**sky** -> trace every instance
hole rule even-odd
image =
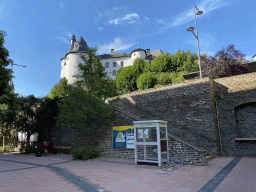
[[[11,54],[9,58],[19,65],[25,65],[26,69],[18,65],[13,65],[14,85],[14,92],[23,96],[34,95],[38,97],[43,97],[50,93],[51,88],[60,81],[61,64],[60,59],[64,57],[69,47],[71,36],[74,32],[77,41],[81,35],[90,47],[96,47],[99,54],[110,54],[110,49],[114,49],[116,53],[129,53],[138,47],[152,51],[160,49],[165,53],[173,54],[179,50],[185,51],[190,50],[193,54],[198,52],[196,37],[191,32],[185,31],[189,27],[195,27],[194,3],[203,14],[197,17],[197,24],[200,50],[201,54],[205,52],[208,56],[213,56],[219,51],[233,43],[236,49],[245,54],[248,61],[253,61],[252,56],[256,54],[256,17],[255,10],[256,4],[255,0],[158,0],[43,0],[35,0],[31,1],[25,0],[0,0],[0,30],[6,31],[5,46]]]

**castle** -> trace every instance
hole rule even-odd
[[[134,60],[137,58],[144,58],[147,62],[151,63],[153,59],[162,54],[164,53],[159,49],[152,52],[150,52],[150,49],[143,50],[143,49],[138,48],[134,50],[130,53],[121,53],[115,54],[113,49],[112,48],[110,54],[98,55],[100,59],[102,64],[105,68],[105,71],[108,77],[115,79],[115,77],[117,70],[121,67],[125,67],[133,65]],[[73,75],[78,73],[78,68],[79,63],[85,63],[82,59],[80,54],[85,55],[87,54],[88,45],[82,37],[81,36],[77,42],[74,33],[71,37],[71,44],[67,52],[63,58],[61,60],[61,75],[60,79],[66,77],[68,81],[69,84],[73,84],[73,83],[76,79]]]

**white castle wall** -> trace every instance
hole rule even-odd
[[[132,65],[135,59],[138,58],[145,58],[146,56],[145,51],[136,51],[132,53],[131,58],[131,65]]]
[[[121,66],[121,61],[123,61],[124,67],[130,66],[131,64],[131,58],[129,57],[123,57],[121,58],[117,58],[105,59],[101,59],[101,62],[104,67],[105,67],[106,62],[109,62],[109,68],[105,68],[105,72],[107,72],[107,76],[112,78],[113,79],[117,78],[115,77],[117,76],[113,75],[113,70],[116,70],[117,73],[117,71]],[[117,63],[116,67],[113,67],[113,62],[117,62]]]
[[[84,62],[80,56],[81,53],[69,53],[65,59],[62,59],[61,64],[62,68],[61,73],[61,78],[66,77],[68,81],[68,84],[72,84],[73,82],[77,80],[77,78],[73,77],[72,76],[78,73],[78,67],[79,63],[81,63],[83,64]],[[66,65],[63,64],[66,63]]]

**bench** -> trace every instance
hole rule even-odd
[[[251,141],[256,141],[256,138],[235,138],[235,141],[238,141],[240,143],[242,141],[250,141],[251,144],[253,142]]]

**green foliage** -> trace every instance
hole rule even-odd
[[[117,72],[116,77],[116,86],[119,92],[123,94],[129,92],[138,90],[137,85],[137,80],[139,77],[144,71],[147,65],[149,65],[145,60],[141,58],[136,58],[132,66],[124,67],[120,68]]]
[[[38,140],[40,141],[47,140],[50,135],[49,134],[53,133],[53,132],[56,127],[56,121],[55,117],[56,117],[60,114],[60,110],[57,104],[61,102],[59,98],[55,97],[53,98],[55,99],[45,98],[43,100],[39,108],[37,109],[35,118],[36,120],[36,131],[38,134]]]
[[[71,153],[73,157],[73,159],[79,159],[86,160],[95,158],[99,157],[100,153],[99,152],[96,148],[91,146],[87,146],[86,148],[84,147],[76,148],[71,151]]]
[[[183,76],[183,75],[185,72],[180,71],[182,72],[176,73],[169,73],[171,72],[164,73],[160,73],[155,75],[155,77],[157,81],[156,86],[154,87],[163,86],[161,85],[166,85],[170,84],[177,83],[185,81],[184,77]]]
[[[3,149],[3,147],[0,147],[0,152],[9,152],[11,148],[9,145],[5,145]]]
[[[172,82],[172,77],[174,73],[167,72],[165,73],[160,73],[155,75],[155,77],[157,80],[157,84],[160,85],[164,85],[171,84]]]
[[[0,30],[0,104],[6,103],[6,104],[11,102],[9,99],[10,95],[14,95],[11,92],[13,87],[9,86],[9,81],[15,76],[12,76],[13,71],[12,70],[7,68],[9,65],[13,64],[13,62],[10,58],[9,60],[9,52],[4,46],[5,42],[4,38],[6,35],[6,33],[4,31]]]
[[[147,72],[149,73],[145,73],[141,74],[137,80],[137,86],[139,90],[145,90],[143,89],[153,88],[156,83],[156,79],[153,73]]]
[[[62,97],[67,96],[69,91],[71,90],[72,86],[68,84],[68,80],[64,77],[65,78],[60,79],[59,83],[54,85],[49,94],[47,97],[53,99],[55,97]]]
[[[170,55],[166,52],[166,54],[162,54],[154,59],[151,65],[148,65],[150,66],[146,68],[145,72],[147,72],[148,69],[149,71],[157,74],[158,73],[170,71],[173,71],[174,69],[172,65],[172,60]]]
[[[172,58],[172,62],[173,72],[179,72],[183,71],[189,73],[199,71],[199,67],[197,63],[197,61],[198,57],[196,53],[191,53],[189,49],[187,52],[186,52],[178,50],[179,51],[175,53],[170,57]],[[203,56],[206,57],[206,55]]]
[[[31,135],[37,131],[36,126],[36,112],[40,105],[43,99],[37,98],[33,95],[30,95],[26,97],[20,97],[19,96],[18,101],[20,108],[20,113],[18,113],[18,114],[15,121],[17,121],[15,123],[17,126],[18,131],[28,132],[27,133],[28,135],[27,136],[29,139],[27,139],[27,145],[29,145],[30,138]]]
[[[25,145],[23,142],[21,145],[20,152],[23,153],[27,154],[30,153],[34,153],[35,151],[35,145],[34,144],[30,145]]]
[[[78,67],[80,73],[76,75],[73,76],[77,78],[77,80],[74,84],[79,87],[81,87],[96,97],[102,99],[106,99],[110,97],[117,96],[117,90],[115,84],[112,80],[112,79],[106,77],[105,69],[102,65],[100,61],[100,60],[96,54],[97,49],[95,48],[88,48],[87,52],[88,56],[81,55],[82,60],[83,58],[84,64],[80,63]]]
[[[102,122],[109,122],[109,118],[113,115],[113,110],[108,106],[100,99],[94,96],[89,92],[84,90],[80,87],[76,87],[72,89],[68,97],[63,98],[63,104],[58,104],[61,111],[60,116],[56,117],[58,126],[66,126],[75,128],[79,128],[83,129],[88,130],[95,128]]]

